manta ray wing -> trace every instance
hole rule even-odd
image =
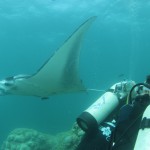
[[[9,88],[12,90],[6,91],[11,94],[22,95],[27,95],[43,97],[47,97],[53,94],[57,94],[61,93],[72,92],[84,91],[86,90],[81,81],[78,74],[78,70],[79,58],[81,42],[84,34],[87,30],[96,17],[91,17],[80,26],[64,43],[53,55],[53,56],[49,58],[41,68],[34,74],[30,76],[20,76],[13,79],[14,84],[13,84],[12,88]]]

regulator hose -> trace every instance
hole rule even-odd
[[[146,83],[139,83],[135,85],[134,85],[131,89],[129,93],[128,102],[128,104],[132,104],[132,93],[134,89],[138,86],[141,86],[142,85],[149,89],[150,89],[150,85]]]

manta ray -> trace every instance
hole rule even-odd
[[[78,68],[79,60],[79,56],[81,47],[81,43],[84,35],[96,17],[94,16],[87,20],[77,28],[69,38],[63,43],[61,47],[57,49],[51,57],[38,69],[36,73],[34,73],[31,75],[26,75],[22,74],[6,78],[0,81],[0,94],[1,96],[10,94],[13,95],[34,96],[36,96],[42,98],[47,98],[52,95],[56,94],[72,92],[86,91],[86,89],[79,77]]]

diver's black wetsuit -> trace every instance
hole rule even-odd
[[[100,132],[95,133],[97,134],[91,135],[85,135],[85,138],[84,136],[81,142],[76,150],[107,150],[108,148],[108,143],[100,133]]]
[[[86,133],[85,135],[78,146],[79,147],[75,150],[108,150],[110,143],[111,133],[114,129],[115,128],[115,124],[111,122],[105,122],[99,127],[98,131],[97,129],[94,133]]]

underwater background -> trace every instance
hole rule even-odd
[[[146,75],[150,74],[150,1],[146,0],[72,0],[28,0],[24,1],[18,0],[1,0],[0,3],[0,79],[19,74],[32,74],[39,68],[68,37],[75,29],[87,19],[92,16],[97,16],[97,18],[88,31],[84,39],[81,50],[79,72],[84,84],[87,88],[101,89],[103,90],[107,89],[115,83],[125,79],[131,79],[137,82],[144,82]],[[35,97],[15,96],[0,96],[0,144],[5,140],[10,131],[16,128],[31,128],[49,134],[55,134],[70,129],[75,121],[77,116],[94,102],[101,94],[101,92],[91,91],[84,93],[74,93],[52,96],[47,100],[42,101],[41,99]]]

